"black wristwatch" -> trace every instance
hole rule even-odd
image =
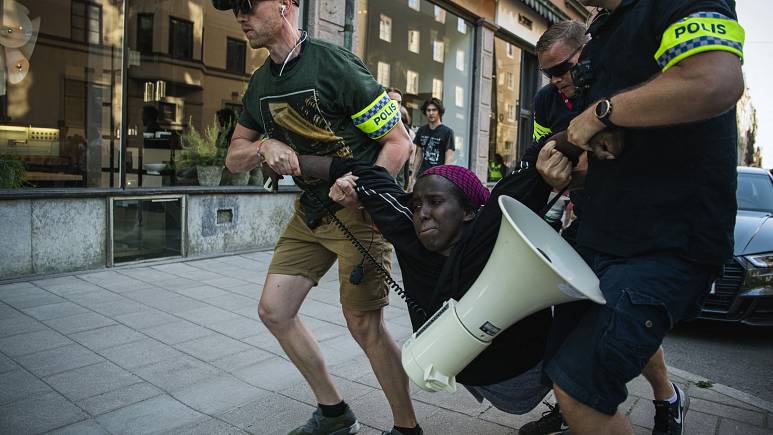
[[[595,107],[595,116],[605,125],[611,129],[617,126],[610,120],[610,116],[612,112],[613,108],[612,104],[610,99],[605,98],[599,101]]]

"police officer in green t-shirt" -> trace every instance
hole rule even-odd
[[[367,355],[389,402],[394,418],[394,427],[387,434],[421,434],[408,393],[408,380],[401,366],[400,351],[384,327],[382,309],[388,302],[388,286],[368,264],[360,281],[353,272],[361,267],[363,258],[330,219],[327,213],[311,195],[324,202],[381,263],[390,270],[392,247],[374,228],[370,217],[356,207],[356,198],[349,198],[347,209],[328,199],[329,189],[326,182],[300,175],[298,154],[345,157],[384,167],[393,177],[403,167],[410,151],[410,140],[405,128],[401,127],[398,107],[355,55],[345,49],[308,36],[306,32],[298,29],[299,3],[295,0],[213,0],[213,5],[220,10],[232,10],[252,49],[266,48],[270,54],[265,63],[253,73],[243,99],[244,108],[232,136],[226,163],[229,170],[242,173],[264,162],[279,175],[291,175],[303,192],[296,203],[295,212],[278,240],[259,303],[259,316],[310,385],[319,406],[306,424],[294,430],[291,434],[321,434],[356,433],[361,426],[331,380],[318,345],[297,314],[310,290],[337,260],[339,269],[340,300],[349,331]]]

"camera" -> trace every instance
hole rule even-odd
[[[593,70],[589,58],[578,62],[576,65],[571,68],[570,73],[578,95],[582,95],[587,89],[589,89],[594,80]]]

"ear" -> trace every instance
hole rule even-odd
[[[470,208],[465,208],[463,220],[464,223],[469,222],[475,219],[476,215],[476,212]]]

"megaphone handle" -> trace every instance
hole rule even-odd
[[[388,284],[406,303],[408,307],[416,313],[422,316],[425,321],[428,317],[426,311],[417,303],[409,297],[407,295],[402,287],[393,280],[390,274],[370,253],[349,230],[344,223],[339,220],[335,214],[329,208],[313,191],[306,191],[315,203],[316,202],[327,213],[335,224],[352,243],[355,247],[376,269],[382,276]]]
[[[556,195],[555,195],[553,199],[548,202],[545,207],[542,208],[538,214],[538,216],[543,217],[553,206],[560,198],[566,191],[568,187],[568,185],[567,185]]]

